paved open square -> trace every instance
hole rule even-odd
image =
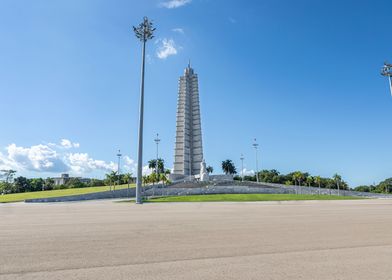
[[[21,203],[0,205],[0,279],[275,279],[392,279],[392,200],[357,200],[350,201],[255,202],[249,203],[155,203],[139,205],[106,201],[48,204],[29,204]]]

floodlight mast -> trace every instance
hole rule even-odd
[[[392,64],[385,62],[384,65],[381,70],[381,75],[388,77],[389,81],[390,93],[392,97]]]
[[[243,163],[245,158],[244,157],[242,153],[240,158],[241,162],[241,181],[244,182],[244,170]]]
[[[251,145],[253,146],[255,150],[256,162],[256,180],[258,184],[259,182],[258,166],[258,150],[259,144],[257,142],[256,138],[254,138],[254,143]]]
[[[159,137],[159,135],[157,132],[156,137],[154,140],[156,144],[156,167],[155,165],[156,169],[156,173],[158,177],[158,182],[159,180],[159,172],[158,163],[159,159],[158,154],[159,144],[161,140]]]
[[[144,84],[145,62],[145,50],[146,42],[151,39],[154,38],[153,34],[155,30],[151,21],[149,21],[147,17],[144,17],[143,22],[138,25],[137,27],[133,26],[133,30],[136,36],[142,43],[142,57],[141,76],[140,99],[139,115],[138,144],[138,158],[137,173],[136,196],[136,203],[141,205],[142,201],[141,197],[142,179],[142,168],[143,162],[142,158],[143,148],[143,125],[144,103]]]
[[[117,172],[118,186],[120,185],[120,165],[121,157],[122,155],[120,150],[119,149],[117,154],[118,160]]]

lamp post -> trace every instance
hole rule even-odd
[[[242,183],[244,181],[244,177],[243,170],[244,170],[243,165],[244,157],[242,153],[240,158],[241,162],[241,171]]]
[[[389,81],[389,84],[391,96],[392,96],[392,65],[386,62],[385,61],[384,65],[381,70],[381,75],[388,77]]]
[[[154,140],[156,144],[156,172],[157,176],[159,174],[158,161],[159,157],[158,156],[158,147],[161,140],[160,138],[159,140],[159,135],[157,132],[156,137]]]
[[[156,30],[153,27],[152,22],[149,21],[147,17],[144,17],[143,22],[138,25],[137,27],[133,26],[133,29],[137,38],[142,42],[142,56],[141,77],[140,98],[139,117],[138,140],[138,158],[137,173],[136,196],[136,203],[141,205],[142,201],[141,197],[142,179],[142,166],[143,162],[142,158],[143,148],[143,125],[144,103],[144,84],[145,62],[145,50],[146,42],[154,37],[152,33]]]
[[[120,162],[122,154],[121,153],[119,149],[117,154],[118,160],[118,166],[117,170],[118,182],[118,187],[120,184]]]
[[[256,162],[256,178],[257,182],[259,182],[258,169],[258,148],[259,144],[256,142],[256,138],[254,138],[254,143],[251,145],[253,146],[255,150]]]
[[[156,173],[157,182],[159,183],[160,179],[159,181],[159,173],[158,158],[159,158],[158,155],[158,149],[159,143],[161,140],[160,138],[159,140],[159,135],[157,132],[156,137],[154,140],[156,144]],[[155,186],[153,186],[153,198],[155,195]]]

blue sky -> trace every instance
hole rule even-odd
[[[230,158],[239,166],[241,152],[245,157],[246,170],[255,170],[254,152],[251,145],[255,136],[260,146],[261,169],[277,169],[284,173],[296,170],[307,171],[315,175],[330,176],[337,172],[352,186],[377,182],[392,175],[391,123],[392,119],[392,99],[389,94],[387,80],[378,74],[384,61],[392,58],[392,38],[388,26],[392,2],[385,0],[347,0],[343,1],[295,0],[234,1],[212,0],[178,0],[116,1],[90,0],[44,1],[0,0],[0,113],[0,168],[11,167],[26,176],[52,176],[66,170],[72,174],[100,177],[115,165],[117,148],[126,156],[124,169],[134,170],[136,158],[141,46],[132,33],[131,25],[137,25],[146,14],[157,25],[156,38],[148,44],[147,54],[144,163],[155,156],[154,136],[158,132],[161,138],[160,151],[168,166],[172,168],[178,79],[189,59],[199,76],[205,161],[218,172],[222,160]]]

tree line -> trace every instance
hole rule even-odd
[[[388,178],[378,184],[366,185],[361,185],[355,188],[354,190],[364,192],[384,193],[391,193],[392,191],[392,178]]]
[[[64,185],[55,185],[53,178],[28,178],[21,176],[16,177],[16,171],[12,170],[0,170],[0,194],[28,192],[62,189],[73,188],[79,188],[99,186],[113,186],[114,190],[117,184],[128,184],[135,183],[136,179],[132,173],[118,174],[114,171],[107,173],[104,180],[96,179],[91,179],[87,182],[82,181],[78,178],[72,177],[68,179]],[[350,188],[340,175],[336,174],[331,177],[314,176],[307,172],[296,171],[284,174],[274,169],[269,170],[262,170],[253,175],[244,175],[244,181],[257,181],[256,174],[260,182],[273,183],[287,185],[307,186],[331,189],[351,190],[365,192],[384,193],[388,193],[392,192],[392,178],[389,178],[377,184],[367,185],[362,185],[354,188]],[[142,176],[143,184],[153,184],[158,183],[169,184],[168,175],[171,171],[165,168],[163,159],[149,160],[148,166],[151,170],[151,174]],[[238,174],[237,170],[232,160],[229,159],[222,161],[222,171],[226,174],[234,174],[234,180],[242,180],[241,174]],[[207,167],[208,174],[213,172],[213,168],[210,166]]]
[[[262,170],[253,175],[244,175],[244,181],[257,181],[256,174],[260,182],[272,183],[288,185],[309,186],[330,189],[353,190],[363,192],[386,193],[392,192],[392,178],[389,178],[377,184],[369,185],[363,185],[352,188],[348,186],[347,182],[343,180],[341,175],[335,174],[331,177],[324,177],[316,175],[312,175],[307,172],[296,171],[285,174],[281,174],[279,171],[274,169],[270,170]],[[242,180],[242,176],[239,176],[236,168],[232,160],[228,159],[223,161],[222,162],[222,171],[226,174],[233,174],[235,180]]]
[[[87,182],[83,182],[78,178],[69,178],[64,185],[55,185],[55,181],[51,178],[28,178],[21,176],[16,177],[16,171],[12,170],[0,170],[0,194],[15,193],[32,192],[39,191],[52,190],[74,188],[79,188],[99,186],[104,186],[105,184],[104,180],[96,179],[91,179]]]
[[[342,178],[339,174],[334,174],[331,178],[311,175],[310,173],[306,172],[297,171],[291,172],[287,174],[282,174],[278,171],[274,169],[270,170],[262,170],[258,172],[254,175],[249,176],[249,175],[244,176],[244,181],[257,181],[256,174],[258,177],[260,182],[272,183],[288,185],[315,187],[331,189],[337,189],[346,190],[350,189],[347,183]],[[236,176],[235,179],[238,180],[242,180],[241,176]]]

